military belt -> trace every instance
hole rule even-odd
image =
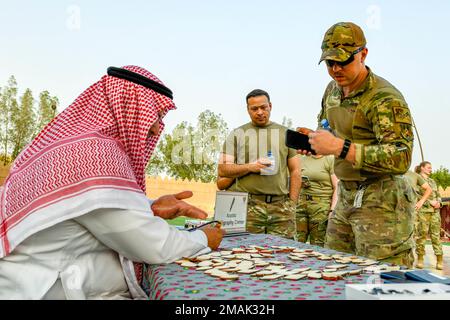
[[[374,183],[381,181],[393,179],[394,175],[384,175],[386,176],[382,176],[374,178],[370,178],[363,181],[346,181],[340,180],[340,181],[346,190],[357,190],[366,187],[371,184]]]
[[[301,194],[301,196],[299,196],[303,199],[306,199],[306,201],[315,201],[330,200],[332,196],[333,195],[327,196],[315,196],[307,194]]]
[[[254,199],[266,202],[266,203],[270,203],[278,201],[286,200],[288,197],[288,195],[269,195],[253,194],[249,194],[249,198],[252,199]]]

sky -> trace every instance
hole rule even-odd
[[[249,121],[245,101],[246,94],[256,87],[268,91],[273,105],[272,120],[282,123],[283,117],[292,118],[294,126],[315,127],[323,92],[330,79],[323,64],[318,65],[321,41],[326,30],[337,21],[351,21],[361,26],[365,33],[369,53],[366,63],[378,75],[388,80],[402,92],[410,108],[418,130],[425,158],[437,169],[441,166],[450,168],[450,100],[448,75],[450,66],[445,60],[445,54],[450,51],[449,31],[450,1],[443,0],[413,1],[400,0],[380,1],[323,0],[314,2],[308,1],[199,0],[181,1],[172,0],[158,1],[91,1],[10,1],[0,0],[0,86],[4,86],[11,75],[15,76],[21,93],[29,87],[36,96],[45,89],[60,99],[59,111],[63,110],[85,89],[105,74],[108,66],[140,65],[159,77],[174,93],[174,100],[178,109],[169,113],[165,119],[167,133],[183,120],[195,124],[197,116],[206,108],[221,115],[231,130]],[[413,166],[421,161],[419,144],[416,138],[413,155]]]

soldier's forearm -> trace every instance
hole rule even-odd
[[[332,153],[336,158],[340,157],[341,154],[344,147],[345,140],[341,138],[336,138],[335,147],[333,152]],[[356,156],[355,149],[355,144],[351,143],[346,156],[345,155],[345,159],[353,164],[355,163]]]
[[[250,173],[250,172],[248,164],[219,164],[218,167],[218,172],[219,176],[223,177],[232,178],[238,178]]]
[[[301,187],[301,181],[300,174],[297,170],[296,172],[292,172],[290,173],[291,175],[289,195],[292,200],[296,202],[298,201],[298,199]]]
[[[338,199],[337,193],[337,189],[338,188],[334,189],[332,197],[331,205],[330,210],[334,210],[334,209],[336,206]]]
[[[355,164],[356,158],[356,147],[354,143],[352,143],[349,148],[349,150],[345,158],[345,159],[353,164]],[[339,157],[340,153],[339,155],[336,155]]]
[[[422,203],[426,203],[424,202],[428,199],[432,192],[431,188],[427,187],[429,188],[426,188],[424,193],[420,200]]]
[[[233,178],[221,177],[219,178],[218,178],[216,183],[219,190],[223,190],[228,188],[229,187],[233,184],[234,180]]]
[[[356,156],[354,168],[361,169],[370,172],[392,174],[402,174],[406,172],[410,166],[411,162],[411,146],[394,144],[393,142],[389,144],[371,145],[366,145],[356,144]]]

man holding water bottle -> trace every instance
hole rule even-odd
[[[414,199],[413,191],[404,176],[410,166],[413,144],[412,120],[408,106],[400,92],[389,82],[373,73],[371,69],[365,66],[365,61],[368,54],[365,37],[360,27],[350,22],[342,22],[334,25],[326,32],[322,44],[322,54],[319,63],[325,60],[328,73],[332,79],[325,91],[322,101],[322,109],[317,120],[327,119],[332,132],[322,129],[309,133],[309,141],[312,147],[318,154],[335,156],[334,172],[339,180],[338,202],[329,220],[328,224],[325,247],[368,257],[377,260],[411,267],[413,263]]]
[[[247,219],[247,231],[254,233],[265,233],[278,235],[290,239],[296,239],[296,206],[301,185],[300,174],[300,161],[295,150],[286,147],[284,140],[287,128],[269,120],[272,107],[269,95],[266,91],[255,89],[247,95],[246,99],[248,112],[251,121],[233,130],[227,138],[219,160],[218,173],[219,177],[234,178],[234,183],[227,189],[231,191],[247,192],[249,196]],[[290,183],[287,181],[290,175]]]

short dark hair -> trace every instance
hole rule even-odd
[[[266,96],[269,102],[270,102],[270,98],[269,94],[265,91],[260,89],[255,89],[248,93],[246,97],[246,102],[248,105],[248,99],[253,97],[262,96],[262,95]]]

